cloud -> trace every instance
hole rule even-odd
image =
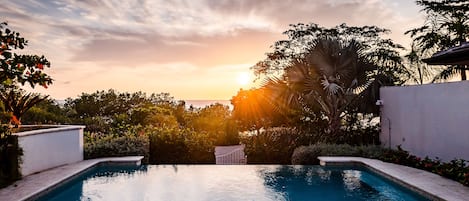
[[[35,54],[44,54],[53,64],[49,72],[57,82],[48,89],[49,93],[63,97],[60,93],[71,94],[94,89],[104,89],[115,86],[125,90],[132,88],[159,89],[167,91],[165,87],[173,89],[172,94],[185,94],[183,88],[192,89],[186,94],[196,94],[198,86],[206,87],[208,91],[217,87],[227,93],[238,89],[232,85],[215,86],[217,82],[231,79],[238,67],[246,71],[249,66],[264,58],[264,54],[274,42],[285,37],[281,34],[290,24],[314,22],[322,26],[331,27],[345,22],[350,25],[374,25],[391,29],[393,33],[390,37],[403,45],[408,45],[410,38],[403,35],[404,31],[419,25],[422,20],[417,7],[406,0],[238,0],[138,0],[134,1],[102,0],[23,0],[19,1],[7,1],[0,3],[0,12],[6,21],[10,22],[10,26],[30,41],[28,51]],[[177,83],[170,83],[171,78],[178,79]],[[127,84],[119,80],[130,79]],[[199,94],[209,94],[214,92],[207,92]]]
[[[61,38],[61,44],[53,44],[60,47],[74,50],[75,55],[73,59],[82,58],[83,51],[95,52],[102,55],[102,49],[119,51],[123,50],[114,46],[125,45],[138,52],[156,52],[156,55],[161,54],[155,47],[164,47],[171,39],[173,43],[184,41],[194,43],[204,42],[200,48],[211,44],[205,38],[214,37],[213,41],[230,38],[242,40],[246,32],[274,34],[279,38],[281,32],[285,30],[289,24],[314,22],[324,26],[334,26],[344,22],[354,25],[377,25],[387,28],[401,28],[395,25],[405,21],[394,8],[384,1],[372,0],[357,1],[353,0],[331,0],[327,1],[317,0],[288,0],[282,1],[260,0],[255,1],[249,0],[232,1],[228,0],[211,0],[189,1],[175,0],[171,1],[161,0],[117,1],[107,0],[100,1],[84,0],[78,1],[70,0],[60,1],[21,1],[9,2],[1,6],[0,9],[5,10],[9,18],[22,21],[20,27],[29,27],[25,24],[36,26],[42,38]],[[170,47],[165,52],[173,50],[180,52],[179,48]],[[138,43],[144,43],[149,45],[137,47]],[[96,45],[107,46],[96,49]],[[140,40],[135,43],[131,40]],[[85,59],[91,59],[90,55]]]
[[[89,61],[102,62],[115,65],[126,65],[130,66],[154,62],[166,63],[179,62],[189,62],[201,67],[210,67],[227,63],[230,64],[253,62],[263,57],[263,53],[267,51],[270,44],[278,38],[274,33],[251,30],[241,30],[233,35],[203,36],[169,37],[158,35],[144,35],[140,37],[129,37],[129,39],[117,38],[106,38],[95,39],[90,41],[74,54],[73,61]],[[133,38],[139,38],[142,40],[136,40]]]

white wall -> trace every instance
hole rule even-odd
[[[380,89],[380,98],[383,102],[381,109],[381,129],[380,140],[384,146],[394,148],[399,144],[404,149],[417,156],[422,157],[428,156],[432,158],[438,157],[444,161],[448,161],[456,158],[461,159],[469,160],[469,81],[435,84],[431,84],[416,86],[390,87],[384,87]]]
[[[23,152],[21,168],[21,172],[23,176],[62,165],[77,162],[83,160],[83,132],[84,126],[59,126],[55,128],[42,129],[17,133],[19,146],[23,149]]]

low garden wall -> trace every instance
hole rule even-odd
[[[22,148],[23,152],[21,167],[21,174],[24,176],[37,172],[59,166],[76,162],[83,160],[83,132],[84,126],[55,126],[46,128],[15,133],[13,134],[18,136],[18,145]],[[28,128],[28,126],[22,126],[22,128]]]
[[[382,100],[381,111],[381,127],[380,140],[383,146],[395,148],[399,145],[412,154],[421,157],[429,156],[431,158],[438,158],[444,161],[449,161],[455,159],[462,159],[469,160],[469,81],[397,87],[384,87],[380,89],[380,99]]]

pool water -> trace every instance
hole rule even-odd
[[[39,199],[40,201],[87,200],[107,201],[114,200],[130,201],[151,200],[176,201],[181,200],[222,201],[237,200],[253,200],[257,201],[270,200],[290,200],[295,201],[312,200],[325,200],[329,201],[340,200],[354,201],[359,200],[396,200],[409,201],[426,199],[383,178],[363,168],[351,167],[294,166],[270,165],[234,165],[228,166],[206,165],[149,165],[136,167],[122,166],[102,166],[96,167]]]

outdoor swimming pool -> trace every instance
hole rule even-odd
[[[356,167],[291,166],[273,165],[236,165],[228,166],[206,165],[149,165],[147,166],[99,166],[92,169],[39,199],[40,201],[77,200],[170,200],[176,201],[181,200],[265,200],[327,200],[331,201],[336,200],[428,200],[423,197],[391,182],[364,168]]]

